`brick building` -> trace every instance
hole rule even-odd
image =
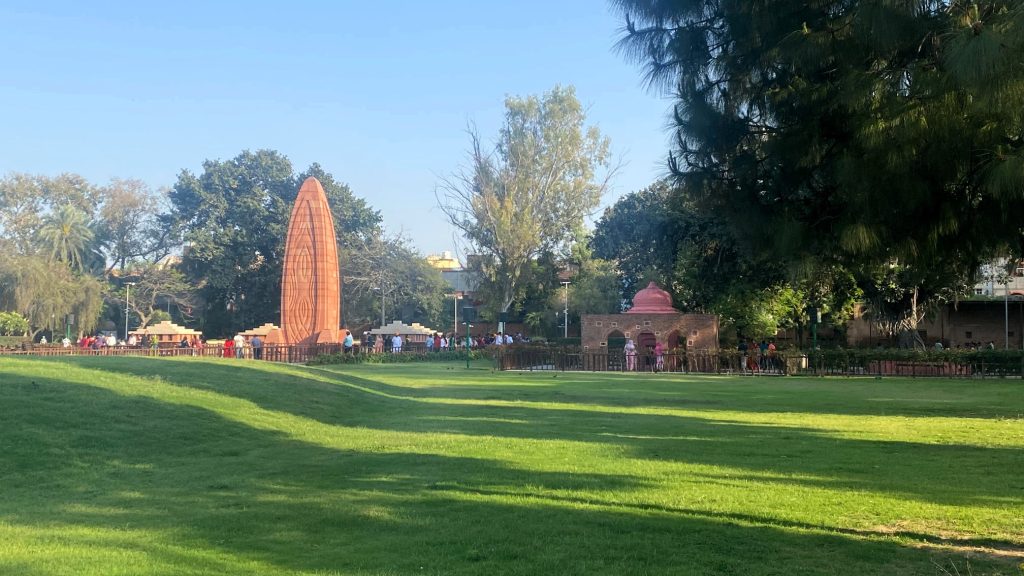
[[[660,342],[670,350],[682,349],[714,351],[718,349],[719,323],[717,315],[699,314],[685,314],[672,307],[671,296],[652,282],[647,287],[639,291],[633,299],[633,306],[623,314],[582,314],[582,343],[584,350],[595,352],[608,350],[621,351],[626,339],[633,339],[639,350],[653,348],[656,342]]]

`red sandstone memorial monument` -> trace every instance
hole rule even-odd
[[[272,330],[267,334],[267,343],[291,345],[310,345],[339,342],[340,310],[340,290],[337,245],[333,217],[324,191],[317,178],[309,177],[301,185],[291,214],[286,241],[282,280],[281,321],[280,329]]]

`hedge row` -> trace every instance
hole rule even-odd
[[[352,354],[340,353],[320,355],[309,362],[310,365],[361,364],[383,364],[398,363],[466,361],[466,351],[449,351],[433,352],[417,351],[415,352],[404,352],[397,354],[386,353],[370,354]],[[470,354],[470,359],[475,360],[492,357],[491,353],[486,350],[472,350]]]
[[[848,350],[820,350],[808,352],[807,356],[811,359],[827,364],[843,362],[860,364],[875,361],[889,361],[946,362],[962,364],[981,363],[990,363],[1005,364],[1024,361],[1024,350],[979,350],[957,349],[936,350],[866,349],[850,349]],[[800,354],[789,352],[789,356]]]

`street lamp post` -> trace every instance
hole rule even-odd
[[[1004,287],[1004,326],[1005,346],[1005,350],[1009,350],[1009,329],[1008,331],[1009,323],[1008,301],[1009,293],[1009,281],[1007,277]]]
[[[571,282],[565,281],[560,282],[565,287],[564,298],[563,323],[564,327],[564,338],[567,339],[568,337],[568,287]]]
[[[458,302],[459,296],[457,292],[453,294],[454,300],[454,336],[453,340],[458,341]],[[453,348],[455,347],[453,344]]]
[[[129,332],[129,323],[130,303],[129,305],[130,288],[136,284],[135,282],[126,282],[126,297],[125,320],[125,341],[127,341],[129,337],[128,330]]]

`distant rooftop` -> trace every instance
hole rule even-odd
[[[444,251],[439,254],[432,254],[425,257],[426,261],[432,266],[443,271],[455,271],[462,270],[462,264],[454,257],[450,251]]]

